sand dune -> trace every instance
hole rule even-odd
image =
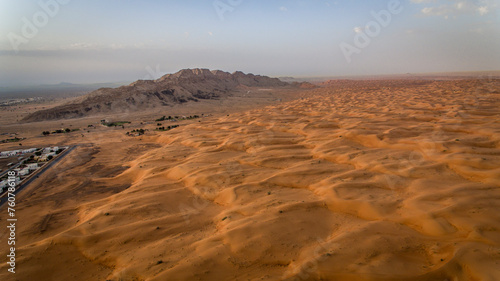
[[[97,133],[90,137],[92,145],[83,145],[19,197],[18,217],[22,218],[18,232],[20,243],[17,280],[32,280],[33,275],[42,280],[440,280],[500,280],[500,84],[498,80],[402,81],[351,81],[331,82],[328,87],[303,92],[302,97],[294,101],[215,118],[209,118],[166,132],[151,133],[140,138],[127,138],[120,130],[110,134]],[[2,281],[9,278],[5,263],[0,270]],[[7,245],[0,245],[2,256]]]

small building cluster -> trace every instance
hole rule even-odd
[[[0,106],[11,106],[19,104],[36,102],[39,101],[43,100],[43,98],[41,97],[29,97],[31,98],[27,98],[11,99],[6,101],[0,102]]]
[[[42,150],[41,155],[38,155],[34,156],[34,160],[41,162],[44,162],[49,160],[55,157],[60,151],[64,150],[64,148],[62,148],[62,149],[57,146],[53,147],[47,147]]]
[[[28,177],[34,172],[39,169],[45,164],[41,162],[46,162],[50,160],[63,151],[68,148],[67,146],[63,147],[54,146],[54,147],[37,148],[33,148],[21,150],[17,150],[0,152],[0,158],[4,158],[17,157],[17,163],[13,162],[8,164],[9,169],[0,173],[0,195],[7,190],[8,186],[7,171],[15,171],[17,176],[16,177],[16,184],[20,182],[24,179]],[[32,154],[25,157],[22,157],[26,154]]]
[[[39,168],[38,163],[28,163],[30,164],[26,164],[23,168],[17,168],[13,170],[16,171],[19,176],[25,176],[38,169]]]
[[[0,152],[0,158],[6,158],[23,155],[24,154],[36,152],[37,148],[31,148],[29,149],[20,150],[6,151]]]

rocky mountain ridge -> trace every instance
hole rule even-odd
[[[139,80],[128,85],[115,88],[102,88],[74,100],[70,103],[35,112],[25,117],[23,121],[28,122],[63,119],[77,118],[100,114],[132,112],[165,106],[170,106],[183,103],[226,98],[239,89],[247,87],[285,87],[291,85],[278,79],[260,75],[248,74],[238,71],[230,73],[219,70],[197,69],[185,69],[172,74],[167,74],[156,80]]]

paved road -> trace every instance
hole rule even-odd
[[[29,178],[16,187],[16,191],[14,192],[15,193],[17,198],[18,193],[35,180],[46,171],[61,160],[75,148],[78,146],[71,146],[46,165],[41,168],[38,170]],[[7,196],[0,198],[0,208],[7,200]]]

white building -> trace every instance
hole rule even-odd
[[[31,171],[38,169],[38,163],[29,163],[31,164],[27,164],[27,168]]]
[[[38,149],[34,148],[29,148],[31,149],[26,149],[21,152],[23,153],[32,153],[36,151]]]
[[[28,169],[27,167],[23,169],[18,172],[18,175],[23,176],[28,175],[30,172],[29,167]]]
[[[12,151],[8,151],[0,152],[0,156],[3,157],[10,157],[15,156],[21,152],[20,150],[14,150]]]

